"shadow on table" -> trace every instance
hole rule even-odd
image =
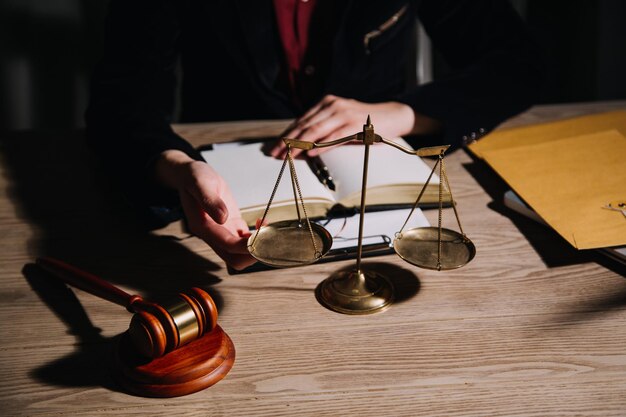
[[[112,353],[114,338],[107,338],[101,335],[101,330],[92,324],[85,311],[73,292],[60,280],[52,279],[50,275],[35,264],[27,264],[23,269],[23,274],[33,290],[68,327],[68,333],[76,337],[76,351],[70,354],[31,371],[30,376],[46,383],[61,386],[100,386],[113,390],[119,391],[118,387],[111,378],[107,358],[112,358]]]
[[[512,210],[504,205],[504,193],[511,188],[483,161],[472,156],[474,162],[463,164],[468,173],[475,179],[488,194],[492,200],[488,205],[489,208],[509,218],[528,241],[548,267],[555,267],[593,262],[598,263],[611,270],[626,277],[626,267],[618,262],[600,255],[595,251],[583,251],[575,249],[555,232],[549,228]]]
[[[211,272],[223,268],[186,248],[178,237],[153,235],[140,220],[131,213],[127,205],[105,180],[97,176],[94,167],[95,163],[83,142],[83,132],[77,131],[69,135],[23,132],[4,135],[2,148],[3,158],[8,169],[9,197],[18,211],[17,215],[35,228],[28,245],[28,252],[32,257],[47,256],[56,258],[96,275],[109,282],[135,289],[147,298],[170,294],[195,286],[205,288],[221,280]],[[219,302],[219,296],[214,290],[211,295],[216,295]]]
[[[93,160],[84,143],[82,132],[77,131],[70,134],[25,132],[3,133],[0,151],[4,163],[8,197],[16,211],[16,215],[32,227],[27,250],[32,260],[39,256],[53,257],[93,274],[115,285],[121,285],[149,299],[159,299],[195,286],[205,289],[214,299],[219,311],[223,306],[223,300],[218,291],[209,287],[221,280],[213,272],[223,268],[186,248],[178,237],[152,235],[130,212],[120,196],[96,174]],[[36,371],[36,375],[49,382],[63,385],[68,381],[76,385],[98,383],[104,365],[101,361],[103,350],[108,349],[110,340],[102,338],[87,318],[70,290],[60,290],[66,286],[46,275],[36,272],[37,266],[28,263],[23,270],[24,276],[46,304],[69,324],[71,333],[77,336],[81,351],[69,358],[64,358]],[[66,374],[72,375],[72,381],[64,380]]]
[[[394,264],[384,262],[364,261],[363,264],[363,268],[370,269],[385,276],[390,280],[394,287],[395,294],[394,299],[394,303],[401,303],[414,297],[420,291],[420,281],[418,277],[413,271]]]
[[[594,294],[590,293],[586,299],[582,300],[576,300],[575,304],[570,302],[567,306],[564,301],[559,303],[559,310],[567,312],[554,318],[558,321],[554,329],[558,330],[577,325],[583,322],[595,319],[599,316],[606,315],[615,312],[626,310],[626,284],[621,288],[617,289],[611,286],[607,286],[600,290],[606,292],[602,294]]]

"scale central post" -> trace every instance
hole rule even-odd
[[[369,115],[363,129],[362,135],[357,135],[357,139],[362,140],[365,145],[359,219],[359,228],[356,265],[353,271],[338,271],[320,283],[316,289],[316,297],[321,304],[330,309],[341,313],[354,315],[369,314],[382,311],[392,304],[394,296],[393,284],[385,277],[372,271],[364,271],[361,266],[363,230],[366,196],[369,153],[370,146],[376,142],[376,136]]]

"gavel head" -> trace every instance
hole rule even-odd
[[[135,312],[130,324],[128,332],[133,344],[140,353],[151,358],[157,358],[200,337],[204,334],[213,330],[217,323],[217,309],[209,294],[198,288],[193,288],[189,291],[180,293],[173,301],[162,305],[144,301],[140,296],[131,301],[129,309]]]

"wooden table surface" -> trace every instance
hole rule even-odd
[[[111,187],[94,173],[94,164],[82,143],[82,132],[2,133],[0,213],[0,415],[229,416],[327,415],[486,416],[626,416],[626,282],[623,268],[593,252],[576,252],[552,231],[507,210],[501,203],[505,186],[489,168],[460,151],[449,154],[447,167],[464,229],[477,246],[477,257],[464,268],[443,273],[415,268],[394,255],[365,259],[364,264],[388,272],[398,291],[398,301],[384,313],[366,316],[348,316],[331,312],[317,303],[313,288],[333,271],[352,265],[354,261],[331,262],[296,268],[232,275],[204,243],[185,234],[179,222],[149,234],[136,227],[136,220],[122,213],[123,203],[111,197]],[[127,291],[155,298],[194,286],[205,288],[214,296],[220,311],[219,321],[236,345],[236,363],[225,379],[209,389],[183,397],[167,399],[141,398],[123,393],[111,380],[108,364],[114,338],[127,329],[131,316],[121,307],[61,284],[43,273],[31,262],[39,255],[55,256],[106,279]],[[196,145],[217,141],[278,134],[286,122],[238,122],[175,127]],[[626,101],[582,104],[539,106],[504,124],[510,126],[626,107]],[[450,209],[443,214],[454,225],[454,216]],[[426,212],[435,225],[437,211]]]

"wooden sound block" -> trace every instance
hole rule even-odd
[[[121,336],[115,349],[114,356],[113,375],[115,380],[125,389],[131,393],[147,397],[173,397],[187,395],[204,389],[218,382],[225,377],[232,367],[235,359],[235,351],[233,342],[218,324],[214,330],[191,342],[159,358],[151,360],[139,354],[133,346],[127,331]]]

